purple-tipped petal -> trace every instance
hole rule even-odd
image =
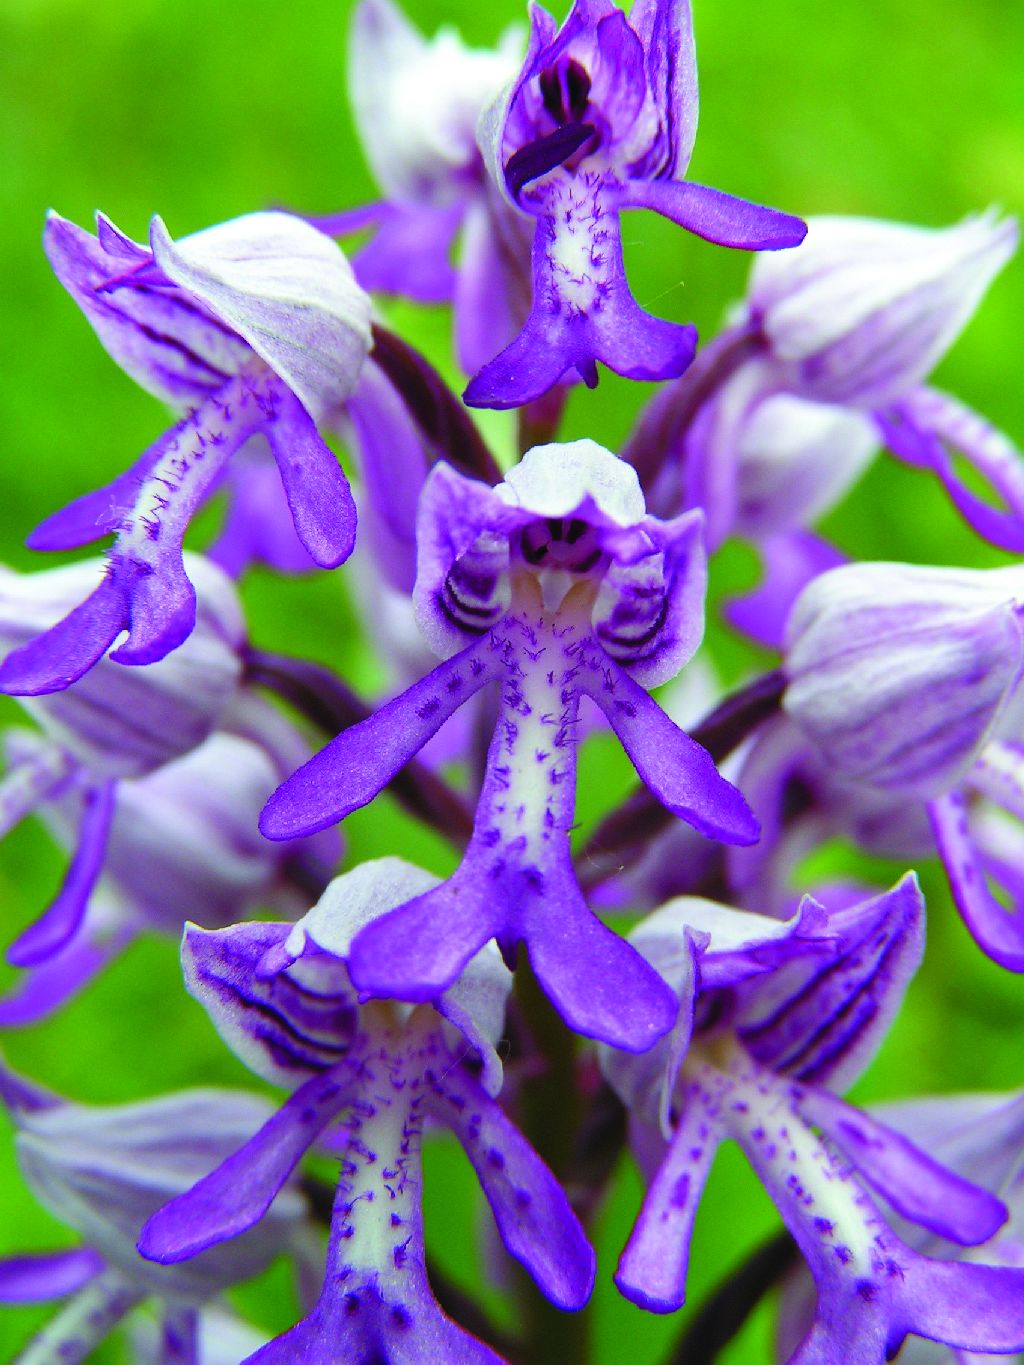
[[[102,927],[94,934],[90,933],[88,915],[83,930],[45,961],[25,973],[8,992],[0,997],[0,1028],[19,1028],[34,1024],[52,1014],[88,984],[135,936],[136,930],[126,924],[110,929]]]
[[[148,571],[150,567],[129,560],[123,564],[115,557],[111,561],[111,577],[127,578],[131,586],[125,591],[130,600],[130,622],[128,638],[111,653],[110,658],[115,663],[138,666],[158,662],[184,643],[195,627],[197,604],[195,589],[186,573],[180,546],[167,546],[157,569]]]
[[[367,291],[396,294],[425,304],[450,302],[455,291],[457,275],[449,257],[465,210],[461,203],[442,206],[392,204],[382,205],[372,237],[353,257],[352,264],[357,280]]]
[[[380,917],[361,930],[352,943],[348,965],[353,985],[365,994],[415,1001],[431,1001],[449,987],[481,946],[502,929],[507,914],[504,907],[483,878],[464,865],[452,879]]]
[[[315,424],[294,394],[282,389],[276,397],[276,412],[265,428],[265,434],[276,459],[296,530],[300,540],[316,564],[328,568],[334,568],[348,558],[354,548],[356,528],[356,509],[347,480],[335,455],[318,434]]]
[[[100,1273],[104,1267],[103,1259],[97,1252],[86,1246],[61,1252],[14,1257],[0,1261],[0,1303],[13,1304],[41,1302],[71,1294],[81,1288]]]
[[[766,537],[758,544],[764,563],[764,580],[754,591],[727,603],[724,613],[730,624],[766,648],[780,650],[784,648],[786,625],[793,603],[813,578],[846,562],[843,554],[812,532],[796,530]]]
[[[366,720],[346,730],[282,784],[267,803],[260,819],[260,829],[267,838],[281,840],[312,834],[331,825],[370,801],[458,708],[495,675],[495,663],[488,658],[487,641],[469,646]]]
[[[969,931],[985,953],[1008,970],[1024,973],[1024,915],[1010,911],[997,900],[988,887],[980,860],[970,836],[966,803],[961,792],[955,790],[929,803],[928,810],[939,853],[947,872],[953,897]]]
[[[652,698],[620,668],[609,662],[601,674],[581,674],[581,685],[601,708],[645,784],[668,809],[708,837],[735,844],[752,844],[758,839],[759,826],[741,793],[719,774],[708,752],[677,727]]]
[[[651,209],[705,240],[727,247],[756,251],[787,249],[798,246],[807,234],[807,225],[802,219],[771,208],[758,205],[712,188],[689,181],[654,180],[628,183],[623,192],[623,206]]]
[[[594,1253],[558,1182],[498,1105],[471,1077],[454,1069],[440,1080],[429,1100],[432,1111],[454,1131],[469,1157],[493,1212],[501,1238],[510,1254],[523,1264],[552,1303],[566,1311],[577,1311],[585,1305],[593,1289],[596,1266]]]
[[[173,1199],[148,1220],[138,1241],[138,1250],[146,1259],[169,1265],[184,1260],[224,1240],[240,1235],[261,1219],[309,1146],[324,1128],[351,1099],[350,1064],[345,1061],[329,1071],[316,1075],[300,1087],[246,1144],[186,1192]]]
[[[930,468],[938,475],[959,512],[973,529],[997,546],[1018,554],[1024,551],[1024,457],[1007,436],[951,396],[929,388],[915,389],[892,412],[881,414],[878,421],[896,456]],[[998,498],[997,506],[979,496],[960,476],[952,454],[955,450]]]
[[[115,785],[110,782],[90,789],[85,796],[84,812],[78,832],[78,845],[58,896],[42,917],[21,934],[8,950],[7,959],[17,967],[34,966],[54,956],[74,938],[84,918],[88,901],[103,868],[115,805]]]
[[[709,1125],[704,1104],[697,1098],[685,1107],[669,1147],[644,1200],[643,1207],[618,1264],[614,1281],[623,1295],[649,1312],[673,1312],[685,1303],[685,1290],[694,1220],[706,1180],[713,1163],[721,1135]]]
[[[1006,1222],[1007,1210],[1002,1201],[986,1190],[953,1173],[893,1129],[862,1112],[847,1105],[827,1091],[817,1088],[807,1091],[800,1101],[800,1110],[843,1150],[866,1180],[879,1191],[901,1215],[950,1240],[972,1247],[988,1240]]]
[[[671,1029],[677,1017],[678,1003],[670,987],[631,945],[610,930],[587,908],[571,876],[566,876],[560,885],[552,881],[545,887],[545,903],[532,909],[524,931],[530,960],[539,982],[567,1024],[574,1031],[632,1053],[644,1052]]]
[[[907,1330],[963,1351],[1001,1353],[1024,1350],[1024,1270],[963,1262],[945,1262],[914,1256],[905,1270],[905,1282],[900,1294]]]
[[[8,654],[0,668],[0,691],[17,696],[47,695],[65,689],[80,678],[102,657],[119,634],[129,626],[130,616],[127,591],[115,577],[107,575],[87,599],[49,630]]]

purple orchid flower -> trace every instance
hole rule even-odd
[[[1019,236],[1016,222],[989,213],[939,231],[852,217],[809,218],[807,239],[797,251],[755,260],[744,307],[734,323],[702,355],[702,370],[657,394],[642,417],[626,454],[640,465],[673,447],[683,463],[684,505],[702,505],[708,518],[708,543],[713,549],[732,531],[758,536],[800,532],[850,485],[868,458],[871,428],[899,460],[935,472],[964,519],[983,537],[1014,553],[1024,549],[1024,463],[1011,441],[954,398],[927,386],[927,378],[973,315],[991,281],[1013,253]],[[841,445],[821,445],[817,469],[807,439],[822,405],[844,426],[836,432]],[[973,480],[964,481],[953,461],[955,451],[973,468]],[[988,501],[973,490],[979,476],[994,497]],[[750,519],[751,480],[760,505]],[[771,445],[767,486],[763,447]],[[815,406],[803,415],[793,400]],[[695,420],[677,421],[696,405]],[[790,502],[798,476],[801,489]]]
[[[1017,914],[1007,912],[989,888],[986,873],[1005,885],[1015,906],[1024,892],[1013,851],[991,819],[975,825],[970,806],[988,802],[1020,820],[1024,815],[1024,755],[1020,719],[1020,684],[1024,671],[1024,640],[1020,617],[1024,578],[1021,569],[969,570],[889,564],[843,566],[816,579],[799,598],[789,620],[784,707],[835,775],[851,785],[925,803],[937,848],[948,873],[953,895],[970,931],[985,952],[1010,970],[1024,971],[1024,939]]]
[[[427,1283],[419,1202],[421,1131],[428,1116],[453,1130],[471,1159],[509,1252],[526,1266],[547,1296],[564,1309],[579,1309],[589,1296],[594,1280],[594,1255],[556,1182],[492,1098],[502,1081],[496,1052],[511,977],[491,944],[432,1008],[359,1003],[346,968],[354,935],[362,926],[436,882],[432,876],[394,857],[363,865],[332,882],[319,904],[298,924],[251,924],[209,933],[189,926],[183,947],[187,987],[205,1006],[226,1043],[258,1074],[295,1091],[285,1105],[250,1141],[189,1192],[175,1199],[149,1221],[138,1244],[144,1256],[174,1265],[251,1228],[261,1219],[304,1152],[318,1138],[342,1159],[323,1290],[314,1312],[252,1360],[330,1362],[341,1359],[497,1361],[499,1357],[441,1314]],[[480,1081],[463,1064],[467,1040],[483,1061]]]
[[[698,512],[665,524],[647,516],[634,469],[591,441],[536,448],[494,490],[439,464],[430,475],[421,504],[419,570],[414,597],[422,630],[437,652],[456,655],[366,721],[344,732],[282,786],[265,809],[260,826],[269,838],[292,838],[324,828],[368,802],[453,713],[488,682],[499,682],[502,696],[470,845],[454,877],[364,929],[353,946],[350,969],[360,991],[410,1000],[431,1000],[446,989],[484,942],[496,937],[509,962],[523,941],[539,980],[572,1029],[641,1051],[672,1026],[676,1003],[646,963],[588,910],[573,872],[569,844],[575,804],[576,729],[581,696],[589,696],[603,712],[646,783],[668,808],[711,838],[743,843],[757,839],[757,828],[740,793],[721,778],[706,752],[673,724],[644,689],[673,677],[697,647],[702,633],[705,572]]]
[[[697,116],[697,79],[689,0],[637,0],[629,18],[608,0],[577,0],[561,29],[540,5],[532,6],[529,49],[520,74],[482,116],[478,135],[493,177],[511,205],[537,220],[533,248],[533,310],[514,341],[473,378],[464,396],[471,405],[506,408],[538,398],[573,369],[592,387],[597,381],[596,361],[629,378],[653,380],[678,376],[694,358],[696,330],[654,318],[640,309],[630,294],[624,271],[618,214],[624,209],[649,208],[716,244],[753,250],[775,250],[798,245],[807,230],[801,220],[683,179],[695,140]]]
[[[969,1251],[929,1229],[900,1218],[894,1223],[903,1239],[918,1252],[942,1258],[967,1257],[998,1265],[1024,1267],[1024,1183],[1022,1163],[1024,1156],[1024,1095],[975,1093],[953,1095],[882,1104],[872,1108],[872,1115],[961,1177],[994,1192],[1006,1205],[1011,1216],[992,1238],[977,1249]],[[791,1276],[782,1298],[778,1331],[781,1357],[789,1356],[813,1320],[813,1289],[806,1276]],[[909,1365],[981,1365],[1008,1357],[968,1354],[912,1339],[904,1347],[899,1357]]]
[[[660,1046],[662,1066],[652,1074],[652,1058],[617,1059],[609,1074],[649,1121],[661,1116],[672,1133],[615,1276],[626,1297],[653,1311],[671,1312],[684,1302],[689,1240],[697,1205],[719,1143],[728,1136],[738,1142],[772,1197],[811,1269],[818,1296],[813,1325],[790,1358],[794,1365],[828,1365],[840,1358],[854,1365],[882,1365],[912,1333],[968,1350],[1009,1351],[1024,1348],[1024,1272],[999,1266],[934,1260],[913,1249],[893,1233],[868,1190],[873,1188],[901,1216],[961,1245],[978,1245],[993,1235],[1008,1215],[1001,1200],[945,1167],[884,1123],[843,1103],[831,1091],[849,1085],[874,1056],[923,950],[923,903],[914,877],[909,875],[888,893],[830,914],[805,901],[784,937],[777,922],[752,923],[758,918],[682,899],[663,908],[635,931],[637,945],[673,979],[682,1004],[675,1036]]]
[[[164,1338],[175,1334],[179,1350],[160,1354],[161,1365],[200,1365],[196,1337],[200,1306],[226,1288],[259,1273],[282,1251],[299,1249],[309,1228],[306,1201],[292,1184],[282,1190],[271,1217],[257,1230],[184,1266],[156,1266],[140,1258],[134,1246],[140,1226],[156,1207],[194,1183],[265,1121],[270,1108],[265,1100],[239,1090],[195,1090],[134,1104],[92,1108],[68,1102],[5,1068],[0,1069],[0,1092],[14,1124],[17,1153],[26,1181],[43,1205],[81,1234],[84,1244],[68,1251],[0,1260],[0,1302],[21,1303],[68,1297],[68,1301],[19,1358],[27,1362],[59,1360],[70,1365],[82,1360],[142,1300],[153,1296],[164,1303]]]
[[[0,688],[10,693],[36,695],[64,688],[91,668],[125,629],[129,636],[111,655],[118,663],[145,664],[161,659],[187,639],[195,623],[195,592],[182,560],[182,539],[191,515],[214,487],[229,457],[252,437],[260,436],[273,452],[300,540],[318,565],[334,567],[351,554],[356,510],[337,459],[318,434],[317,423],[352,393],[369,349],[369,303],[340,251],[313,227],[285,214],[262,212],[225,223],[173,242],[160,218],[154,219],[148,248],[132,242],[101,215],[97,237],[52,214],[44,238],[51,263],[114,359],[148,391],[187,411],[180,422],[113,483],[74,502],[39,526],[28,543],[36,549],[68,549],[117,532],[104,579],[88,598],[42,636],[14,652],[0,669]]]

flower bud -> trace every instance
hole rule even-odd
[[[782,369],[786,388],[808,399],[872,409],[896,400],[927,376],[967,323],[996,273],[1017,247],[1017,222],[987,213],[938,230],[864,219],[826,216],[809,220],[807,239],[797,250],[756,257],[747,298],[751,319],[759,324]]]
[[[788,713],[816,745],[837,776],[930,799],[955,784],[1008,715],[1007,708],[1017,686],[1024,660],[1019,613],[1024,587],[1024,571],[1017,567],[989,571],[882,563],[847,565],[819,576],[798,598],[788,622],[786,668],[790,682],[783,702]]]

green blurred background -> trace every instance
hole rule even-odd
[[[0,428],[4,451],[1,556],[20,567],[47,562],[21,548],[26,531],[58,505],[115,475],[167,425],[166,414],[113,365],[48,269],[38,241],[47,206],[84,224],[99,205],[136,238],[156,211],[177,235],[274,202],[317,213],[357,204],[374,194],[345,105],[345,38],[350,6],[331,0],[175,0],[0,0]],[[1024,211],[1024,5],[1014,0],[869,0],[834,6],[808,0],[698,0],[696,19],[703,98],[693,178],[794,211],[855,213],[940,225],[993,203]],[[140,942],[76,1003],[48,1024],[3,1040],[12,1063],[76,1099],[110,1104],[193,1084],[251,1082],[181,990],[173,944]],[[921,868],[931,908],[927,957],[891,1038],[854,1095],[863,1100],[959,1089],[1010,1087],[1024,1080],[1022,983],[983,960],[958,923],[933,866]],[[1004,558],[973,541],[926,478],[880,460],[825,528],[846,551],[861,557],[994,565]],[[711,334],[744,284],[746,259],[705,245],[650,215],[631,215],[626,227],[628,269],[640,304]],[[1019,438],[1024,434],[1020,355],[1024,328],[1024,268],[1013,262],[939,373],[937,379]],[[256,643],[332,662],[372,685],[375,669],[355,641],[342,573],[286,583],[258,573],[245,587]],[[599,1284],[594,1307],[595,1361],[657,1361],[683,1322],[646,1315],[617,1297],[609,1278],[639,1202],[639,1180],[625,1166],[598,1227]],[[690,1282],[693,1304],[773,1228],[774,1212],[735,1150],[721,1157],[699,1219]],[[442,1142],[428,1154],[427,1233],[440,1263],[463,1285],[478,1283],[479,1199],[466,1163]],[[31,821],[0,847],[0,892],[7,943],[54,892],[63,864]],[[21,1189],[6,1130],[0,1137],[0,1255],[74,1240]],[[450,854],[381,801],[349,821],[349,861],[398,849],[445,872]],[[605,375],[598,391],[573,394],[565,434],[590,435],[614,448],[626,433],[645,389]],[[422,0],[411,14],[427,33],[448,21],[481,46],[523,15],[516,1]],[[625,761],[599,739],[584,758],[581,790],[585,825],[629,785]],[[273,1332],[294,1320],[288,1275],[280,1266],[237,1296],[253,1319]],[[445,315],[406,307],[389,310],[391,320],[451,372]],[[727,684],[763,663],[719,627],[712,604],[706,652]],[[712,601],[754,578],[754,561],[743,549],[727,546],[712,565]],[[734,1365],[768,1359],[771,1318],[761,1311],[728,1353]],[[0,1319],[0,1359],[9,1359],[47,1310],[6,1311]],[[850,867],[849,851],[836,848],[822,864]],[[95,1358],[127,1359],[115,1345]],[[903,869],[875,866],[882,881]]]

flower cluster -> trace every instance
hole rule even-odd
[[[19,978],[0,1002],[0,1028],[24,1027],[58,1011],[143,934],[180,938],[185,989],[238,1061],[284,1097],[214,1087],[90,1108],[0,1065],[0,1089],[23,1176],[38,1201],[79,1236],[75,1247],[0,1260],[0,1300],[65,1301],[18,1358],[26,1365],[81,1361],[112,1331],[131,1332],[137,1358],[172,1365],[254,1362],[512,1363],[586,1358],[583,1330],[551,1352],[553,1309],[581,1321],[598,1276],[593,1223],[613,1168],[628,1145],[646,1184],[611,1280],[639,1310],[669,1315],[684,1305],[694,1219],[720,1143],[737,1142],[786,1225],[758,1293],[784,1278],[779,1358],[800,1365],[881,1365],[917,1337],[954,1357],[1024,1352],[1024,1101],[1012,1095],[925,1099],[870,1110],[841,1098],[877,1054],[925,951],[925,902],[915,871],[882,886],[822,878],[807,858],[835,837],[901,865],[936,855],[979,949],[1011,974],[1024,971],[1024,569],[853,562],[814,529],[880,450],[935,476],[969,529],[1005,553],[1024,550],[1024,463],[1008,438],[928,379],[1016,245],[1016,224],[989,212],[940,230],[845,218],[801,219],[686,179],[698,118],[690,0],[578,0],[561,26],[539,6],[492,51],[472,51],[447,29],[428,42],[388,0],[358,0],[353,23],[350,94],[381,199],[322,218],[258,211],[175,240],[157,216],[143,245],[99,214],[95,234],[52,214],[43,238],[50,265],[118,366],[174,411],[171,428],[117,478],[50,516],[29,538],[32,549],[63,552],[112,534],[106,558],[25,574],[0,569],[0,685],[31,721],[3,729],[0,835],[37,813],[67,854],[57,895],[6,947]],[[755,253],[746,297],[699,352],[695,328],[652,317],[633,300],[624,268],[620,213],[648,209],[710,242]],[[333,642],[339,669],[271,652],[246,621],[247,572],[258,560],[280,574],[339,569],[389,679],[385,697],[359,695],[347,641]],[[464,1152],[492,1214],[487,1275],[520,1306],[507,1329],[436,1269],[423,1213],[424,1137],[445,1129]],[[777,666],[724,698],[694,660],[704,635],[710,554],[729,536],[752,542],[765,566],[760,587],[725,608],[735,633],[777,652]],[[557,440],[568,386],[598,384],[598,362],[627,379],[661,381],[619,454],[590,439]],[[451,307],[463,396],[376,311],[383,294]],[[278,1336],[256,1332],[224,1295],[283,1255],[296,1269],[300,1309]],[[578,839],[578,778],[598,733],[640,780]],[[383,792],[452,847],[445,877],[401,857]],[[343,864],[342,821],[372,802],[380,856]],[[471,409],[518,408],[521,448],[492,451]],[[222,526],[202,555],[183,548],[194,514],[226,493]],[[755,1300],[738,1281],[720,1291],[734,1331]],[[335,239],[366,233],[350,263]],[[352,456],[350,482],[327,436]]]

